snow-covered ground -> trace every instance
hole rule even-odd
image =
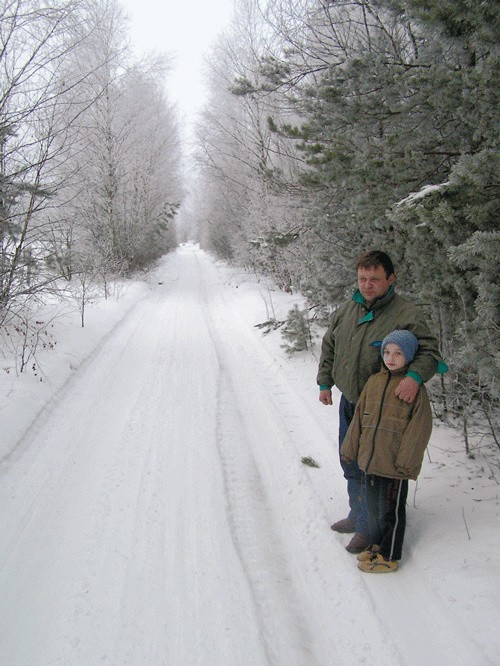
[[[55,320],[51,338],[58,344],[39,353],[42,371],[17,376],[6,351],[0,366],[0,664],[7,666],[83,665],[250,666],[328,666],[360,664],[469,665],[500,664],[500,619],[497,553],[499,542],[499,485],[485,458],[467,459],[458,434],[436,426],[418,485],[411,481],[404,557],[397,573],[379,576],[361,573],[344,547],[350,537],[331,532],[329,524],[347,514],[346,493],[336,454],[337,409],[320,405],[315,380],[317,358],[311,352],[288,358],[278,331],[265,336],[254,326],[275,315],[283,319],[297,298],[274,291],[252,277],[217,263],[192,244],[168,256],[146,282],[129,283],[120,299],[102,300],[88,308],[86,328],[81,329],[77,312]],[[321,467],[304,466],[302,457],[312,457]]]

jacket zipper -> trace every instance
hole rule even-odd
[[[374,431],[372,439],[372,447],[371,452],[366,468],[366,474],[369,475],[369,469],[372,459],[374,455],[375,445],[375,441],[377,433],[381,420],[384,402],[386,392],[391,378],[391,374],[388,374],[385,386],[381,397],[379,412],[376,425]],[[373,486],[373,478],[371,482]]]

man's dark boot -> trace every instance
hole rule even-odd
[[[366,549],[370,544],[369,539],[360,533],[355,533],[353,537],[349,543],[346,547],[346,550],[351,553],[356,554],[360,553]]]
[[[355,524],[347,518],[339,521],[330,526],[332,530],[341,533],[355,533]]]

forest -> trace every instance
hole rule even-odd
[[[141,62],[133,59],[128,43],[126,18],[118,2],[77,0],[45,3],[35,0],[14,0],[0,3],[0,328],[4,339],[17,333],[34,345],[42,333],[32,313],[40,299],[78,297],[83,317],[85,302],[94,287],[105,288],[109,280],[146,267],[176,246],[176,235],[173,220],[183,196],[180,162],[181,150],[177,117],[163,90],[163,81],[170,64],[167,58],[151,56]]]
[[[398,291],[421,306],[437,334],[450,371],[431,386],[435,416],[461,428],[467,449],[470,435],[498,446],[499,284],[500,233],[498,226],[498,43],[500,6],[491,0],[237,0],[233,22],[206,56],[208,98],[196,126],[196,180],[188,185],[181,169],[183,152],[179,120],[162,84],[172,66],[168,57],[134,58],[128,45],[126,16],[115,0],[4,0],[0,10],[0,339],[8,345],[16,335],[26,345],[38,345],[45,324],[36,320],[36,304],[45,299],[77,298],[84,323],[85,302],[96,287],[105,291],[109,282],[149,268],[183,238],[195,239],[217,258],[273,279],[280,289],[305,295],[305,308],[292,310],[286,322],[276,322],[294,350],[308,349],[312,330],[319,330],[353,289],[355,257],[366,249],[382,248],[391,255],[397,268]],[[176,218],[183,217],[182,234],[177,233]]]
[[[435,415],[461,428],[468,451],[470,433],[486,437],[498,447],[499,288],[500,232],[498,222],[498,45],[500,8],[497,2],[473,0],[332,0],[244,0],[238,4],[234,23],[214,46],[208,58],[210,97],[198,126],[199,185],[189,221],[201,236],[203,245],[219,257],[272,277],[282,289],[305,294],[306,308],[292,310],[287,322],[268,322],[281,327],[293,350],[309,348],[313,327],[323,325],[354,288],[356,256],[367,249],[385,249],[395,261],[398,290],[422,308],[437,334],[450,371],[431,385]]]

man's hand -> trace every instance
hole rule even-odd
[[[418,392],[419,388],[419,384],[416,380],[411,377],[404,377],[397,386],[395,391],[395,395],[400,399],[410,404],[414,401]]]
[[[327,405],[332,405],[332,393],[331,389],[322,389],[320,392],[319,396],[319,400],[322,404]]]

